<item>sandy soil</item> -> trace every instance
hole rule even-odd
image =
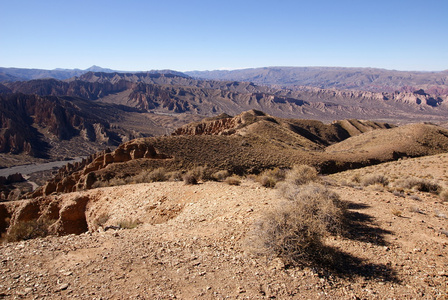
[[[86,211],[91,232],[61,237],[50,237],[0,245],[0,298],[9,299],[211,299],[286,299],[446,299],[448,294],[448,205],[436,195],[414,191],[413,197],[396,195],[384,189],[369,187],[353,187],[340,185],[337,177],[330,177],[330,188],[337,192],[348,205],[353,224],[346,235],[328,238],[327,244],[335,249],[346,269],[338,272],[318,267],[286,267],[279,258],[254,255],[250,250],[246,237],[263,214],[281,201],[275,189],[267,189],[250,180],[244,180],[241,186],[230,186],[224,183],[210,182],[188,187],[180,182],[141,184],[97,189],[84,192],[92,199]],[[98,231],[94,221],[102,215],[110,217],[103,226],[116,225],[124,220],[142,223],[133,229]],[[433,159],[433,165],[441,165],[440,161]],[[428,168],[432,166],[429,161],[424,161]]]

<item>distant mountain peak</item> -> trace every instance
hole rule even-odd
[[[112,69],[104,68],[101,67],[96,65],[94,65],[89,68],[85,69],[85,71],[100,72],[109,72],[107,73],[118,72],[113,70]]]

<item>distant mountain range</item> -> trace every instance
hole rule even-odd
[[[448,94],[448,70],[437,72],[427,72],[401,71],[371,68],[351,68],[329,67],[266,67],[264,68],[259,68],[225,71],[221,70],[209,71],[199,71],[185,72],[185,74],[202,79],[223,80],[248,81],[261,85],[265,85],[290,88],[296,86],[311,86],[326,89],[331,88],[349,90],[360,90],[376,92],[413,92],[419,89],[423,89],[428,93],[440,95],[444,94]]]
[[[135,73],[169,74],[200,79],[226,81],[235,81],[252,82],[258,85],[292,89],[303,86],[317,87],[323,89],[356,90],[376,92],[385,92],[392,93],[396,91],[403,92],[413,92],[422,88],[427,93],[435,95],[448,95],[448,70],[437,72],[401,71],[371,68],[314,67],[272,67],[245,69],[225,71],[221,70],[209,71],[189,71],[183,73],[171,70],[156,70],[141,72],[126,72],[113,70],[97,66],[93,66],[85,70],[75,69],[56,69],[52,70],[9,68],[0,68],[0,82],[25,81],[35,79],[54,78],[60,80],[64,80],[80,76],[89,72],[137,74]]]

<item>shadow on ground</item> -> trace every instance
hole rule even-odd
[[[395,272],[389,265],[373,263],[360,258],[336,248],[329,246],[321,245],[318,250],[307,257],[306,262],[301,258],[296,261],[292,261],[292,265],[305,265],[313,268],[317,270],[319,276],[326,277],[331,275],[345,278],[362,277],[369,280],[396,282],[400,282]],[[380,246],[385,246],[388,244],[385,240],[385,234],[392,234],[392,232],[381,228],[375,223],[375,219],[370,215],[351,210],[368,209],[369,205],[346,202],[347,211],[346,215],[347,225],[341,237],[355,241],[374,244]]]

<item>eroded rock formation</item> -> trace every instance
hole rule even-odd
[[[68,164],[59,170],[57,175],[53,179],[49,181],[42,187],[41,187],[27,196],[30,198],[43,196],[55,193],[65,193],[83,190],[90,189],[97,180],[95,172],[107,168],[109,164],[123,163],[131,160],[144,159],[168,159],[170,157],[161,153],[158,153],[154,147],[146,143],[141,139],[137,139],[123,144],[113,151],[107,150],[94,154],[79,162],[72,164]]]

